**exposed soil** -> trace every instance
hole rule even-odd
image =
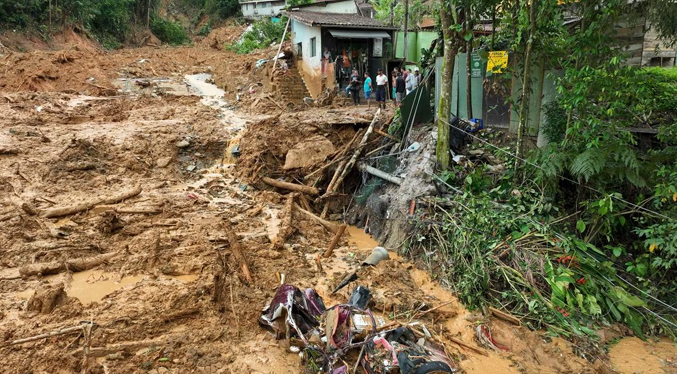
[[[377,243],[357,228],[350,228],[331,258],[316,262],[332,240],[333,233],[304,215],[292,213],[291,234],[279,250],[271,249],[271,242],[284,228],[286,195],[258,180],[262,175],[297,183],[324,164],[326,158],[344,148],[372,119],[374,110],[329,108],[287,111],[261,81],[267,77],[253,67],[259,58],[269,58],[274,49],[240,57],[216,47],[242,29],[218,29],[194,47],[129,49],[113,52],[77,46],[51,52],[11,52],[0,57],[0,336],[2,373],[303,373],[299,357],[256,323],[262,309],[273,295],[282,275],[287,283],[316,289],[327,305],[346,300],[350,289],[329,295],[345,273],[355,268]],[[469,373],[613,373],[674,373],[677,350],[667,344],[623,339],[611,349],[610,359],[599,349],[590,348],[467,311],[431,276],[392,252],[391,257],[366,273],[359,281],[376,295],[370,308],[387,320],[409,321],[416,308],[445,305],[419,319],[444,342],[459,368]],[[80,325],[82,320],[96,323],[90,334],[84,327],[71,333],[5,347],[3,343]],[[489,325],[496,341],[509,351],[491,351],[474,340],[474,327],[481,322]],[[333,197],[330,213],[338,214],[351,199],[346,192],[360,181],[349,175],[340,194]],[[230,229],[235,233],[252,277],[251,283],[243,272],[240,258],[229,239]],[[52,218],[44,218],[51,209],[85,204],[84,208]],[[52,270],[29,276],[22,268],[48,263]],[[111,255],[89,269],[70,266],[104,256]],[[205,81],[188,75],[210,73],[217,87],[207,87]],[[142,192],[121,200],[111,198],[138,187]],[[591,353],[594,363],[575,355],[583,349]],[[319,214],[323,206],[310,201],[310,208]],[[296,163],[286,160],[291,149],[296,151]],[[232,154],[238,144],[242,156],[236,161]],[[453,343],[453,339],[474,347],[477,351]],[[326,181],[334,170],[318,173]],[[643,352],[630,358],[627,351]]]

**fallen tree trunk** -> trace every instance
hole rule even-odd
[[[54,218],[73,214],[88,210],[98,205],[114,204],[137,195],[142,192],[141,186],[138,186],[133,189],[119,193],[119,194],[101,198],[87,202],[75,205],[47,209],[43,211],[43,216],[46,218]]]
[[[294,206],[295,210],[301,213],[306,217],[320,224],[326,228],[328,230],[334,233],[338,231],[338,226],[335,224],[329,221],[323,219],[310,212],[305,210],[298,205],[299,204],[294,204]]]
[[[23,279],[35,275],[41,275],[54,274],[69,270],[75,272],[79,272],[93,268],[113,258],[117,255],[117,252],[113,252],[92,257],[84,258],[71,259],[65,262],[58,262],[38,263],[26,265],[19,269],[19,273]]]
[[[319,196],[319,191],[317,188],[303,185],[280,181],[267,177],[262,177],[262,181],[267,184],[274,187],[288,190],[303,193],[314,196]]]

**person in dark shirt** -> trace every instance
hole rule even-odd
[[[349,88],[352,95],[354,105],[356,106],[360,104],[360,99],[359,92],[362,81],[359,80],[359,76],[357,72],[357,70],[353,70],[353,74],[351,75]]]
[[[406,86],[404,78],[403,79],[402,74],[398,73],[395,84],[396,100],[397,105],[400,106],[405,95],[405,91]]]

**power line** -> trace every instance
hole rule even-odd
[[[467,131],[439,118],[437,119],[451,128],[464,133],[495,149],[538,169],[542,171],[547,171],[541,166],[529,161],[499,147],[498,147],[487,141],[468,132]],[[634,208],[654,215],[670,221],[676,221],[672,218],[663,214],[633,203],[613,195],[607,195],[615,200],[625,203]],[[558,177],[575,184],[595,192],[601,195],[606,195],[602,191],[586,185],[572,179],[557,174]]]

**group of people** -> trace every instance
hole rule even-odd
[[[375,97],[378,107],[386,109],[386,100],[388,80],[382,69],[378,69],[375,85],[368,72],[363,73],[364,80],[362,81],[357,70],[353,68],[348,85],[345,91],[352,96],[354,105],[360,105],[360,97],[359,92],[362,87],[364,90],[364,94],[369,109],[371,106],[371,97],[373,92],[375,92]],[[418,87],[422,81],[422,75],[417,67],[413,69],[413,73],[411,69],[402,69],[401,73],[398,68],[394,69],[391,75],[391,97],[395,106],[399,107],[406,96]]]

